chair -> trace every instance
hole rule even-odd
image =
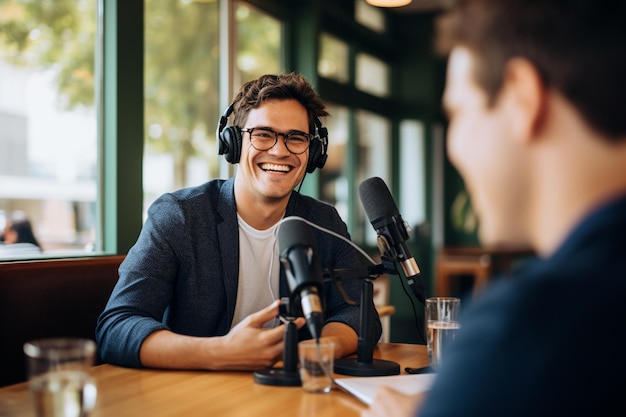
[[[454,286],[460,278],[468,276],[472,277],[471,295],[475,295],[483,289],[494,275],[509,271],[515,262],[533,254],[531,250],[523,248],[498,248],[488,249],[477,247],[446,247],[441,249],[437,255],[436,263],[435,296],[449,296],[454,295]]]
[[[462,276],[473,276],[472,293],[475,294],[486,285],[493,271],[492,260],[491,254],[479,250],[457,249],[443,248],[437,256],[436,270],[435,294],[438,296],[449,296],[453,294],[453,288],[454,280]]]

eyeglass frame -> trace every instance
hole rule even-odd
[[[247,132],[250,134],[250,140],[251,146],[255,149],[259,151],[268,151],[274,147],[277,143],[279,134],[283,136],[283,141],[287,150],[291,153],[295,155],[299,155],[305,153],[310,147],[311,143],[316,137],[315,135],[301,131],[297,130],[292,130],[286,133],[278,132],[274,130],[270,127],[262,126],[256,126],[249,128],[242,128],[240,129],[242,133]],[[265,131],[270,132],[274,135],[274,143],[266,149],[260,149],[255,146],[252,138],[252,134],[255,129],[261,129]],[[302,151],[297,153],[292,151],[289,147],[287,140],[290,135],[304,135],[308,140],[307,147]]]

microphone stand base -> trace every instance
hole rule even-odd
[[[301,386],[301,381],[298,370],[294,372],[286,371],[281,368],[270,368],[254,372],[254,382],[265,385],[282,386]]]
[[[372,359],[372,363],[359,362],[357,358],[341,358],[335,360],[334,368],[334,372],[342,375],[361,376],[387,376],[400,374],[400,365],[395,362],[379,359]]]
[[[358,341],[357,358],[341,358],[335,360],[334,372],[339,374],[357,376],[383,376],[396,375],[400,374],[400,365],[395,362],[373,358],[373,348],[376,343],[371,340],[373,339],[371,323],[373,322],[374,315],[373,292],[373,283],[366,278],[362,283],[360,318],[360,324],[361,334]]]
[[[297,328],[292,318],[287,318],[285,328],[283,359],[283,368],[275,368],[271,367],[254,372],[254,381],[260,384],[278,386],[301,386],[301,381],[298,368],[297,332]]]

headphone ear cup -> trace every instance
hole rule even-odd
[[[317,162],[321,155],[321,150],[320,141],[315,137],[311,142],[309,148],[309,157],[307,163],[306,171],[311,174],[317,167]]]
[[[216,133],[217,141],[218,148],[217,149],[219,155],[225,155],[229,150],[229,145],[224,139],[223,134],[223,130],[226,125],[227,121],[227,117],[221,116]]]
[[[328,133],[327,129],[321,125],[321,121],[319,119],[315,119],[315,127],[316,131],[315,138],[311,141],[309,149],[309,157],[307,165],[307,172],[312,173],[317,168],[322,168],[325,164],[327,159]]]
[[[242,139],[241,129],[237,126],[230,126],[223,129],[220,134],[220,143],[219,154],[224,155],[227,162],[234,164],[238,163],[241,155]]]

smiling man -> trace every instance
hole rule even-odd
[[[236,176],[227,180],[218,180],[163,195],[151,206],[140,236],[120,267],[119,280],[98,322],[97,331],[99,354],[104,361],[122,366],[218,370],[253,370],[267,367],[279,360],[283,352],[284,327],[278,319],[280,298],[290,295],[286,279],[280,267],[276,233],[282,217],[296,215],[349,238],[346,226],[333,206],[295,192],[307,173],[323,166],[326,159],[327,137],[319,118],[328,114],[322,101],[302,76],[294,73],[264,76],[244,84],[218,123],[219,154],[238,166]],[[324,325],[321,337],[335,341],[337,358],[353,353],[358,345],[359,308],[348,304],[334,285],[324,284]],[[359,265],[357,251],[344,241],[315,230],[322,268],[351,268]],[[360,280],[344,282],[344,289],[352,300],[360,300]],[[302,318],[297,319],[300,339],[311,338]],[[381,325],[377,315],[373,323],[375,341],[380,337]],[[232,114],[234,124],[226,126]]]

